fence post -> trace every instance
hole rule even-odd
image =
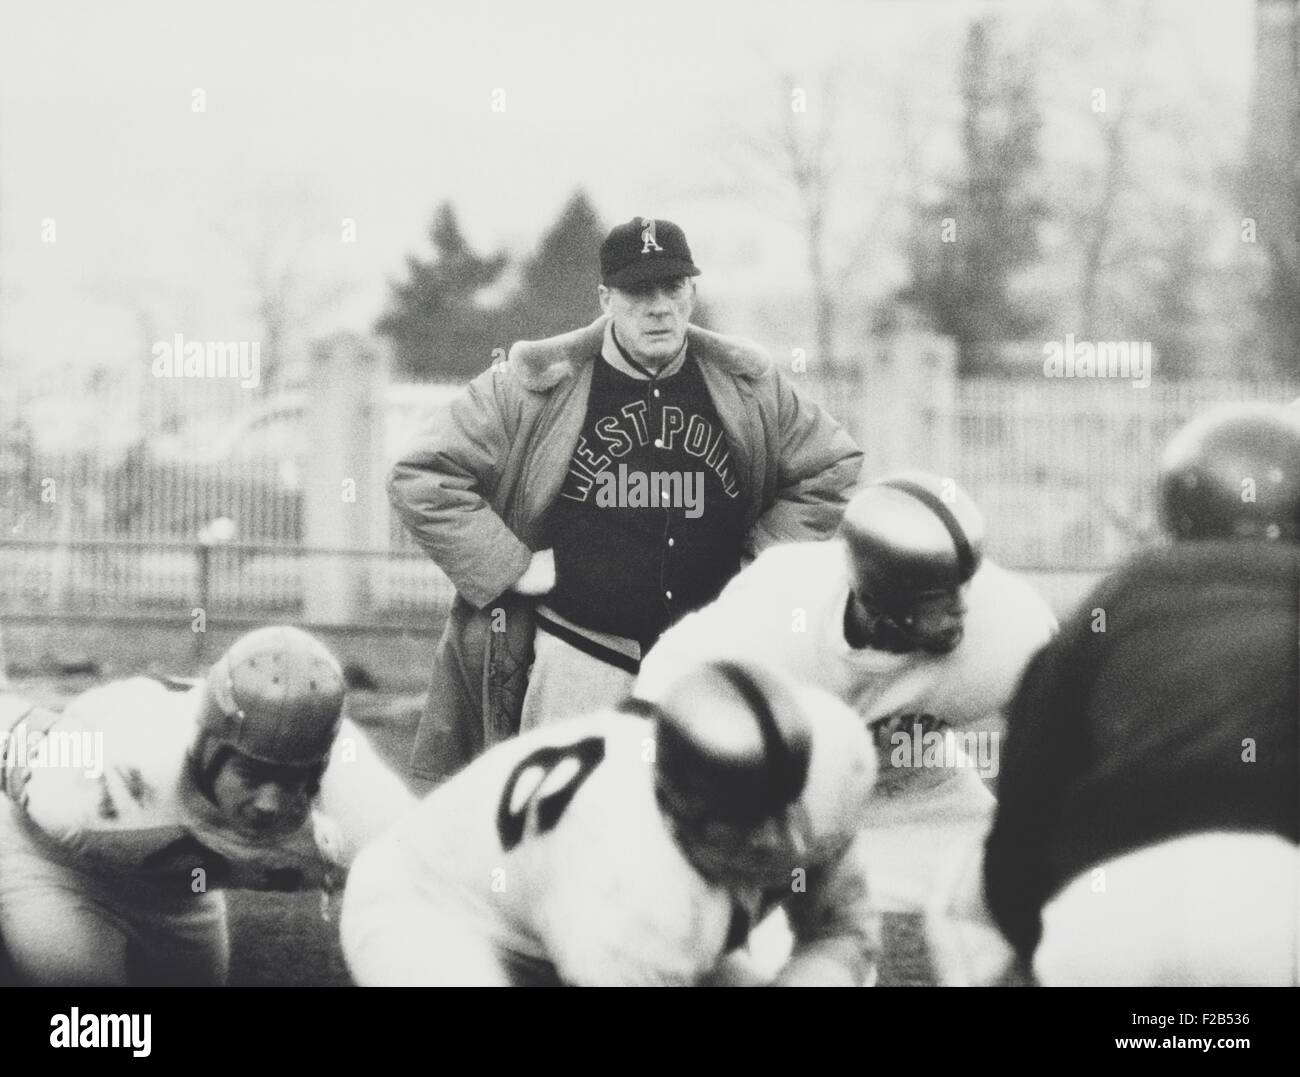
[[[198,577],[198,607],[202,612],[204,631],[193,631],[194,639],[194,657],[199,660],[204,655],[207,624],[210,583],[211,545],[201,537],[195,548]]]
[[[875,478],[887,472],[908,468],[945,469],[955,434],[955,351],[950,340],[911,328],[890,335],[881,342],[866,369],[866,376],[862,391],[871,417],[861,440],[867,455],[863,478]]]
[[[204,651],[211,593],[213,546],[224,546],[236,537],[236,523],[228,517],[219,517],[206,522],[199,531],[196,548],[199,596],[198,607],[203,618],[203,630],[195,632],[194,652],[196,658],[200,658]]]
[[[310,452],[303,474],[304,541],[307,548],[365,549],[370,547],[371,516],[384,510],[374,439],[382,437],[385,366],[379,353],[354,334],[337,334],[314,345],[306,425]],[[368,601],[367,567],[363,559],[331,555],[300,564],[304,619],[310,623],[344,623],[361,619]]]

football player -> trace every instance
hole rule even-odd
[[[295,627],[271,627],[248,633],[229,648],[200,685],[170,685],[140,676],[86,691],[58,715],[12,695],[0,702],[3,761],[0,803],[0,930],[21,977],[42,984],[93,985],[134,983],[221,984],[228,973],[229,948],[223,887],[273,890],[336,889],[359,846],[415,800],[342,713],[346,686],[338,662],[320,642]]]
[[[997,813],[984,864],[984,887],[992,917],[1039,982],[1048,985],[1296,985],[1300,958],[1300,708],[1300,418],[1293,409],[1259,404],[1226,406],[1193,421],[1170,442],[1163,462],[1159,490],[1162,524],[1170,543],[1144,553],[1100,584],[1029,667],[1010,714]]]
[[[678,669],[701,657],[738,657],[830,691],[853,707],[875,736],[883,773],[866,818],[872,899],[878,911],[922,913],[952,861],[978,848],[987,831],[994,801],[980,773],[991,783],[997,771],[1001,715],[1028,660],[1049,639],[1056,622],[1043,600],[1027,583],[983,557],[984,521],[973,501],[951,480],[923,472],[910,472],[871,483],[850,500],[836,541],[789,544],[766,550],[724,589],[717,601],[672,626],[643,661],[634,695],[658,700]]]
[[[686,673],[656,705],[633,700],[613,709],[540,727],[492,749],[427,797],[418,808],[361,854],[348,880],[341,922],[344,957],[360,985],[680,985],[767,982],[762,965],[743,949],[750,930],[778,905],[786,911],[793,936],[793,951],[775,973],[776,984],[861,985],[875,967],[857,830],[876,774],[874,746],[848,707],[816,689],[795,689],[740,663],[717,663]]]

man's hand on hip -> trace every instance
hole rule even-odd
[[[512,588],[515,592],[529,596],[536,596],[548,593],[554,588],[556,581],[556,570],[553,550],[547,549],[533,552],[529,565],[523,574],[515,583]]]

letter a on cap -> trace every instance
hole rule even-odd
[[[642,253],[648,253],[652,249],[662,251],[663,249],[657,242],[655,236],[655,231],[656,223],[654,219],[648,218],[642,218],[642,224],[643,226],[641,236],[643,243]]]

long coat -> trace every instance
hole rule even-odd
[[[506,362],[477,376],[458,397],[436,411],[415,443],[394,466],[387,481],[390,500],[410,532],[447,575],[458,592],[435,654],[431,692],[413,749],[412,770],[419,777],[436,781],[455,772],[484,748],[517,732],[532,653],[534,603],[510,590],[542,543],[546,513],[562,487],[586,414],[593,364],[600,356],[607,317],[586,327],[542,341],[515,343]],[[745,562],[771,544],[830,537],[861,468],[862,454],[847,432],[826,412],[800,392],[765,353],[751,343],[690,326],[687,339],[722,422],[744,490]]]

